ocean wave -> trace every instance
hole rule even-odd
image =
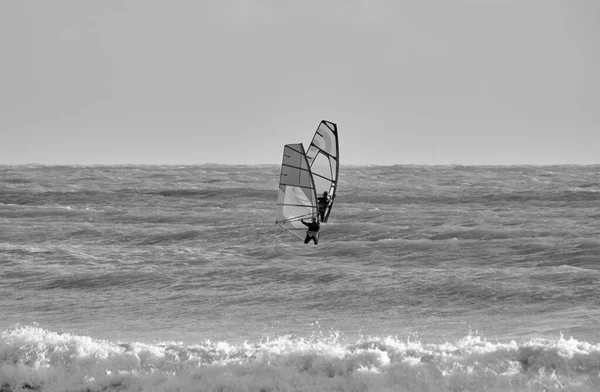
[[[138,245],[151,245],[171,243],[177,243],[181,241],[188,240],[192,240],[203,236],[203,230],[192,229],[190,230],[183,230],[164,233],[158,233],[145,236],[145,237],[134,240],[134,243]]]
[[[172,189],[156,191],[150,193],[167,197],[174,197],[202,199],[214,199],[214,201],[221,201],[221,200],[229,202],[233,199],[237,200],[239,198],[263,199],[268,200],[276,199],[276,190],[253,189],[240,187],[235,187],[231,188],[199,189]]]
[[[120,286],[137,287],[151,282],[156,283],[166,280],[144,271],[136,271],[134,272],[104,273],[100,273],[84,275],[70,275],[48,276],[40,283],[36,283],[40,290],[51,290],[58,289],[84,291],[103,290]]]
[[[346,342],[338,333],[325,336],[319,333],[307,338],[283,336],[242,343],[207,341],[191,344],[176,342],[113,342],[75,334],[50,331],[35,325],[15,325],[0,334],[0,390],[5,391],[33,390],[46,391],[338,391],[493,391],[505,390],[528,391],[595,391],[600,383],[600,345],[561,337],[554,340],[540,339],[518,342],[491,342],[480,336],[469,336],[453,342],[431,343],[395,337],[365,337],[355,342]]]

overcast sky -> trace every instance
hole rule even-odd
[[[0,2],[0,164],[115,164],[119,163],[182,164],[218,163],[237,164],[280,163],[284,143],[309,142],[321,118],[339,124],[341,164],[599,164],[600,156],[600,0],[410,0],[312,0],[294,1],[272,0],[7,0]]]

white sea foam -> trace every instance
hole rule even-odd
[[[535,391],[595,391],[599,383],[600,345],[560,337],[555,340],[539,339],[520,342],[513,341],[506,343],[488,341],[480,336],[468,336],[455,342],[429,343],[395,337],[363,338],[354,342],[347,342],[337,334],[304,339],[285,336],[238,344],[208,341],[187,345],[176,342],[141,343],[137,342],[112,342],[66,333],[53,332],[34,325],[24,326],[16,325],[0,334],[0,387],[3,392],[31,389],[46,391],[86,390],[91,391],[385,391],[452,391],[461,390],[484,391],[518,390]]]

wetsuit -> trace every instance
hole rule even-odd
[[[330,202],[330,200],[329,196],[321,196],[317,198],[318,204],[318,209],[320,217],[320,221],[323,222],[325,221],[325,213]]]
[[[318,234],[320,227],[320,223],[318,222],[319,221],[306,223],[304,220],[300,220],[304,225],[308,227],[305,240],[304,242],[305,244],[309,243],[311,239],[313,240],[315,245],[318,244]]]

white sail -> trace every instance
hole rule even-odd
[[[314,135],[306,154],[314,180],[317,196],[319,197],[326,191],[330,197],[331,201],[325,211],[323,222],[327,222],[336,195],[339,173],[339,147],[337,125],[333,123],[323,120],[320,124]]]
[[[300,221],[300,219],[309,219],[317,216],[317,204],[315,186],[311,171],[303,145],[299,144],[289,144],[284,146],[277,204],[277,219],[276,223],[297,237],[304,239],[307,228]]]

